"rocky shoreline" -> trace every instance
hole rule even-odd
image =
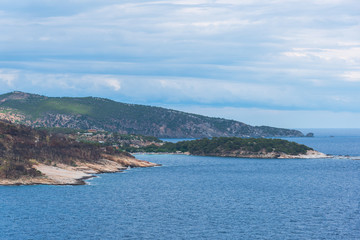
[[[127,158],[108,155],[104,158],[98,161],[89,163],[80,162],[76,162],[75,166],[71,166],[63,164],[52,165],[38,164],[32,166],[43,174],[41,176],[33,177],[24,176],[17,179],[0,179],[0,185],[9,185],[7,186],[16,185],[84,185],[86,184],[85,180],[96,176],[93,174],[122,172],[129,167],[150,167],[161,166],[158,164],[129,157]]]
[[[76,162],[74,166],[63,164],[51,165],[39,164],[32,166],[37,170],[41,172],[42,176],[32,177],[25,176],[17,179],[0,179],[0,185],[9,185],[7,186],[16,185],[84,185],[86,184],[85,180],[91,178],[95,177],[95,174],[106,173],[112,173],[124,171],[130,167],[150,167],[161,166],[161,165],[154,163],[137,159],[132,157],[124,157],[108,155],[104,155],[104,158],[95,162]],[[306,154],[292,155],[285,154],[275,155],[274,153],[260,154],[249,154],[238,152],[234,152],[215,156],[222,157],[253,158],[270,159],[310,159],[331,158],[335,157],[313,150],[309,150]],[[188,152],[182,153],[179,152],[175,153],[146,153],[145,152],[136,154],[151,154],[192,155]]]
[[[188,152],[175,152],[177,153],[165,152],[158,153],[150,152],[141,152],[135,153],[140,155],[143,154],[160,155],[164,154],[173,155],[183,155],[204,156],[229,157],[244,158],[251,158],[272,159],[314,159],[329,158],[333,158],[333,156],[329,155],[313,150],[308,150],[306,154],[293,155],[282,153],[278,154],[273,152],[269,153],[249,154],[248,153],[239,151],[240,152],[231,152],[223,154],[211,155],[198,155],[192,154]]]
[[[264,152],[260,152],[257,154],[249,154],[245,152],[240,152],[242,151],[236,152],[236,151],[225,154],[216,155],[216,156],[227,157],[249,158],[273,159],[317,159],[326,158],[330,158],[332,157],[328,155],[314,150],[309,150],[304,154],[293,155],[282,153],[278,153],[272,152],[268,153]]]
[[[5,121],[0,121],[0,185],[33,185],[37,184],[56,185],[81,185],[85,184],[84,180],[95,176],[93,174],[121,171],[129,167],[151,167],[158,166],[157,164],[139,160],[127,152],[118,151],[112,146],[105,146],[77,141],[74,139],[63,134],[54,134]]]

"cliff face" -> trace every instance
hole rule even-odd
[[[138,134],[158,137],[163,138],[189,138],[218,137],[222,136],[227,137],[233,136],[240,137],[304,137],[302,133],[296,130],[268,127],[264,126],[258,127],[251,126],[237,121],[209,117],[156,107],[121,103],[112,101],[107,99],[87,97],[88,98],[53,98],[37,95],[19,92],[5,94],[0,96],[0,119],[4,119],[34,127],[60,127],[84,129],[95,129],[130,134]]]

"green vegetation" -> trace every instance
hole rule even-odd
[[[207,139],[206,138],[198,140],[188,141],[183,141],[175,143],[166,143],[161,146],[157,146],[153,145],[142,148],[126,148],[125,150],[132,152],[168,152],[172,153],[177,152],[188,152],[194,155],[213,155],[215,156],[228,155],[235,152],[245,154],[274,153],[282,154],[281,153],[292,155],[305,154],[309,150],[314,150],[306,146],[294,142],[278,139],[256,138],[247,138],[225,137],[221,137],[217,138]]]
[[[112,133],[113,142],[115,143],[120,141],[123,140],[135,140],[146,141],[158,143],[164,142],[156,137],[151,136],[147,136],[131,134],[121,134],[114,132],[116,133]]]
[[[80,114],[84,115],[85,114],[89,114],[93,108],[89,105],[80,103],[74,103],[71,99],[67,98],[61,98],[55,99],[57,98],[53,99],[48,99],[45,101],[43,101],[42,108],[38,109],[38,114],[41,114],[42,112],[49,111],[49,110],[63,113],[74,114]]]
[[[82,142],[92,143],[96,144],[100,142],[104,142],[104,145],[110,145],[126,143],[130,144],[131,143],[147,142],[158,143],[164,142],[155,137],[151,136],[147,136],[131,134],[121,134],[116,132],[100,131],[95,131],[89,132],[89,130],[79,129],[54,127],[54,128],[39,127],[34,129],[38,130],[45,131],[49,134],[62,134]]]
[[[88,131],[86,130],[80,129],[66,128],[62,128],[56,127],[52,128],[44,127],[39,127],[34,129],[37,129],[35,130],[45,131],[50,134],[70,134],[85,133]]]
[[[72,114],[88,114],[93,109],[89,106],[85,103],[85,104],[75,102],[70,99],[66,98],[50,98],[32,97],[25,100],[21,100],[11,101],[1,105],[7,107],[18,110],[23,113],[24,113],[32,119],[40,118],[44,113],[49,113]]]
[[[266,127],[253,127],[240,122],[218,118],[214,118],[167,109],[158,107],[121,103],[106,99],[90,97],[80,98],[72,98],[68,97],[58,98],[47,97],[43,96],[19,92],[14,92],[8,94],[0,95],[0,107],[8,111],[12,111],[23,115],[23,122],[33,127],[59,127],[85,129],[94,128],[106,131],[166,138],[190,138],[230,136],[245,137],[299,136],[304,136],[301,132],[294,130]]]

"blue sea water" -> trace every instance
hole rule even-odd
[[[163,164],[163,167],[133,169],[120,173],[98,175],[99,177],[88,180],[89,185],[81,186],[0,186],[0,239],[360,239],[360,161],[345,159],[247,159],[187,156],[183,155],[137,155],[138,158]],[[296,138],[291,140],[302,142],[326,153],[343,155],[360,156],[360,136],[335,136],[325,135],[312,138]]]

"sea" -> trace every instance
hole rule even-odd
[[[334,155],[332,159],[257,159],[191,156],[183,155],[154,155],[137,154],[137,158],[162,164],[164,166],[152,168],[134,168],[120,173],[100,174],[94,178],[87,180],[87,185],[79,186],[0,186],[0,239],[8,240],[15,239],[282,239],[355,239],[360,239],[360,159],[360,134],[360,129],[311,129],[306,132],[315,132],[315,138],[288,138],[288,140],[305,144],[321,152]]]

